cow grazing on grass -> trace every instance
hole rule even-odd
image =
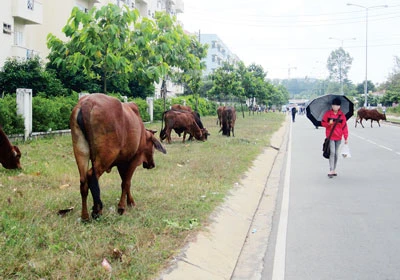
[[[201,141],[205,141],[209,135],[208,131],[204,127],[200,129],[199,123],[200,119],[197,119],[195,112],[191,112],[180,110],[169,110],[164,112],[162,117],[166,126],[160,130],[160,139],[162,140],[166,139],[169,144],[171,143],[171,131],[173,130],[179,135],[184,132],[183,139],[183,144],[186,138],[186,134],[190,135],[190,139],[194,138]]]
[[[193,111],[191,107],[178,104],[175,104],[171,106],[171,110],[188,112],[192,114],[194,117],[197,124],[202,130],[205,129],[200,117],[200,115],[197,111]],[[178,135],[180,137],[182,132],[178,129],[174,129],[174,130]],[[193,139],[193,135],[189,134],[190,135],[188,140],[192,140]],[[206,134],[206,138],[207,140],[207,136]]]
[[[71,113],[70,123],[74,154],[80,175],[80,189],[82,200],[82,220],[89,220],[87,205],[88,190],[90,189],[94,203],[91,217],[96,218],[102,214],[103,205],[101,200],[98,179],[105,171],[110,172],[112,167],[116,166],[122,181],[121,186],[122,191],[120,200],[118,204],[118,213],[123,214],[127,205],[134,207],[135,203],[130,191],[131,179],[136,168],[142,164],[143,168],[150,169],[155,167],[153,155],[155,149],[165,154],[166,150],[154,136],[155,131],[145,129],[136,104],[132,103],[122,103],[115,98],[102,94],[91,94],[81,98]],[[91,169],[88,163],[91,162]]]
[[[371,129],[372,127],[372,122],[376,120],[380,128],[380,120],[386,120],[386,115],[379,112],[378,110],[374,109],[370,109],[360,108],[357,113],[357,117],[355,123],[355,127],[357,127],[357,123],[360,122],[360,123],[364,129],[364,125],[362,124],[362,120],[365,119],[366,121],[370,119],[371,121]]]
[[[0,127],[0,162],[4,168],[9,169],[20,169],[21,167],[20,163],[21,153],[18,147],[11,144],[7,136],[4,132],[1,126]]]
[[[230,107],[228,106],[227,108],[226,106],[222,112],[222,118],[221,116],[222,123],[222,127],[220,131],[222,131],[222,134],[227,136],[229,137],[231,132],[232,132],[232,136],[234,136],[234,129],[236,118],[236,111],[234,107]]]

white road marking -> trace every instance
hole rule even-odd
[[[393,149],[387,147],[382,145],[377,145],[380,147],[389,151],[393,151]]]
[[[283,189],[283,194],[280,215],[275,251],[274,261],[273,268],[272,280],[283,280],[285,277],[286,248],[287,230],[288,223],[289,201],[290,178],[291,168],[291,150],[292,128],[292,123],[290,127],[289,138],[288,150],[287,152],[288,156],[286,164],[286,170]]]
[[[387,147],[383,145],[381,145],[373,141],[369,140],[354,133],[352,135],[368,142],[381,148],[385,149],[389,151],[394,152],[398,155],[400,155],[400,152],[396,152],[391,148]]]

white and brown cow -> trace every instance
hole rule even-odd
[[[122,180],[121,187],[122,191],[120,200],[118,204],[118,212],[123,215],[126,205],[134,207],[135,203],[130,191],[131,179],[136,168],[142,164],[144,168],[150,169],[155,167],[153,156],[155,149],[165,154],[167,152],[154,135],[155,131],[150,131],[145,128],[139,113],[137,105],[133,103],[121,103],[118,99],[102,94],[92,94],[82,97],[71,113],[70,123],[74,153],[80,176],[80,189],[82,200],[82,220],[89,220],[87,205],[88,190],[90,189],[94,203],[91,217],[96,218],[101,215],[103,206],[100,197],[99,178],[105,171],[109,171],[116,166]],[[88,163],[91,162],[91,169]]]

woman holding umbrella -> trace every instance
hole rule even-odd
[[[330,178],[337,176],[336,167],[339,155],[339,147],[344,136],[345,144],[349,143],[348,142],[348,129],[345,114],[340,110],[341,104],[341,98],[335,98],[332,102],[331,109],[326,112],[323,116],[321,121],[321,125],[326,128],[326,135],[327,139],[331,134],[330,141],[330,154],[329,161],[330,171],[327,176]],[[332,128],[333,131],[331,135]]]

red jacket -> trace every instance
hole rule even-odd
[[[333,132],[330,139],[335,141],[342,140],[342,136],[346,141],[348,138],[348,129],[346,121],[346,117],[340,109],[339,110],[337,114],[336,115],[332,109],[326,112],[323,117],[321,123],[322,126],[326,128],[326,137],[329,137],[331,131],[334,125],[335,120],[340,116],[340,119],[339,119]],[[333,119],[333,124],[329,124],[329,120]]]

